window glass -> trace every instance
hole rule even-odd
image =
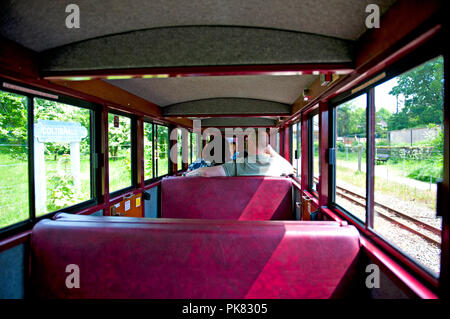
[[[374,230],[398,248],[429,270],[437,274],[440,270],[441,218],[436,217],[436,181],[443,176],[443,80],[443,57],[438,57],[377,86],[375,90],[376,128],[375,160]]]
[[[168,127],[159,125],[157,125],[157,154],[158,154],[157,158],[158,162],[157,165],[158,169],[157,176],[162,176],[168,174],[169,168],[169,146]]]
[[[151,179],[154,177],[153,174],[153,124],[145,122],[144,123],[144,172],[145,180]]]
[[[192,133],[191,138],[192,136],[192,162],[194,162],[198,157],[197,155],[198,151],[198,147],[197,140],[198,134],[196,133]]]
[[[27,105],[27,97],[2,91],[0,91],[0,176],[1,180],[0,189],[0,228],[25,220],[29,218],[28,154]]]
[[[318,191],[318,185],[320,173],[320,168],[321,162],[320,164],[319,145],[319,115],[314,115],[311,120],[312,124],[312,151],[313,159],[312,163],[313,167],[313,181],[312,179],[313,190]]]
[[[292,163],[295,169],[296,167],[296,159],[297,143],[297,126],[298,125],[294,124],[291,126],[292,130],[292,139],[291,137],[292,143],[292,153],[291,155],[292,159]]]
[[[178,152],[177,161],[177,168],[178,170],[182,170],[183,166],[182,159],[182,133],[181,129],[177,129],[177,148]]]
[[[91,164],[90,155],[91,151],[90,138],[90,110],[66,104],[39,98],[34,98],[34,155],[36,216],[65,208],[91,199]]]
[[[294,168],[296,172],[295,174],[297,177],[301,175],[300,173],[301,165],[301,152],[300,143],[301,139],[300,134],[300,127],[299,123],[297,123],[292,125],[292,163]]]
[[[280,153],[280,147],[279,142],[280,136],[278,131],[276,134],[275,149],[277,153]]]
[[[336,107],[336,160],[335,179],[336,183],[335,196],[335,203],[342,207],[362,221],[365,221],[366,210],[366,134],[367,94],[365,93]]]
[[[189,164],[192,163],[192,143],[193,133],[189,132],[188,135],[188,162]]]
[[[131,151],[131,118],[110,113],[108,117],[109,126],[108,133],[109,161],[109,189],[110,193],[132,186]]]

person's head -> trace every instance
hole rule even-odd
[[[234,141],[230,143],[230,147],[233,155],[236,151],[236,142]]]
[[[257,131],[256,129],[254,134],[249,134],[248,137],[248,154],[251,155],[265,154],[265,149],[267,145],[267,134],[265,130],[258,129]]]
[[[228,147],[227,153],[227,157],[231,158],[235,153],[236,151],[236,145],[235,141],[232,140],[234,139],[228,138],[230,139],[226,139],[226,140]]]

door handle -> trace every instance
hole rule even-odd
[[[125,195],[123,196],[123,200],[126,200],[131,198],[135,195],[133,193],[129,193],[131,194]]]

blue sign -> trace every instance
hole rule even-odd
[[[68,143],[81,142],[81,139],[87,137],[87,129],[79,123],[71,122],[67,122],[44,120],[38,120],[38,122],[34,124],[34,136],[42,143],[49,142]]]

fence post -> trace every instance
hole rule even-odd
[[[406,152],[407,151],[403,150],[403,171],[405,171],[405,156]]]
[[[362,151],[362,147],[360,144],[358,147],[358,171],[361,172],[361,159]]]

